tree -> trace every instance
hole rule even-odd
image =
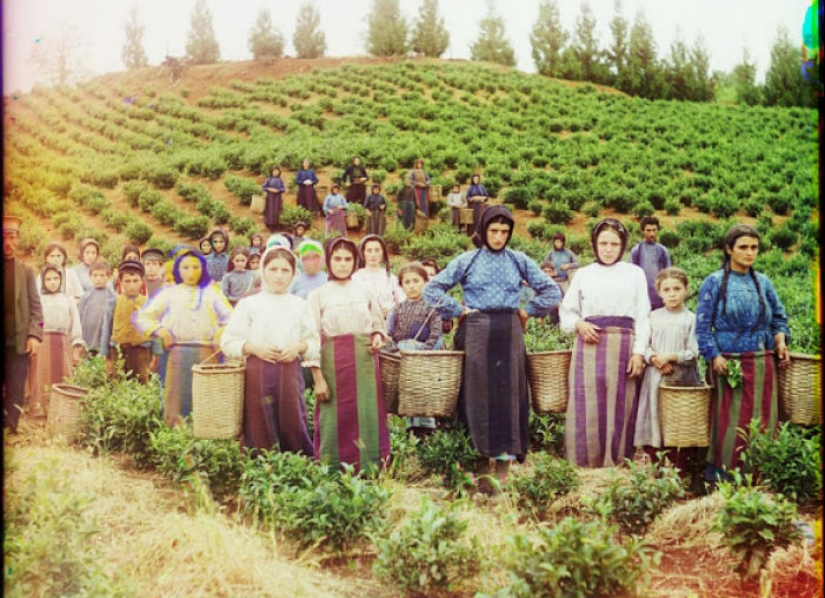
[[[764,103],[769,106],[798,106],[807,107],[814,104],[814,97],[812,90],[802,71],[803,59],[801,51],[794,46],[790,39],[786,28],[780,26],[771,50],[771,63],[766,73],[764,89]]]
[[[617,87],[621,88],[627,76],[626,69],[629,51],[628,46],[628,23],[621,13],[621,4],[620,0],[616,0],[614,7],[614,16],[610,24],[610,28],[613,40],[607,52],[614,83]]]
[[[714,99],[714,89],[713,82],[710,70],[710,57],[708,52],[704,43],[704,38],[700,35],[696,40],[690,52],[690,76],[691,100],[695,101],[708,102]]]
[[[29,59],[36,74],[36,80],[51,85],[64,85],[73,84],[83,77],[84,63],[83,53],[84,44],[77,34],[78,29],[70,26],[63,26],[56,31],[54,35],[48,35],[38,39],[31,49]]]
[[[212,16],[205,0],[197,0],[191,16],[190,27],[187,37],[186,51],[194,64],[208,64],[217,62],[220,58],[219,45],[214,33],[212,22]]]
[[[665,86],[664,95],[665,99],[686,100],[690,99],[690,76],[689,53],[687,46],[678,31],[677,35],[671,45],[670,56],[664,66],[664,78]]]
[[[559,78],[562,74],[562,51],[569,38],[568,34],[561,25],[559,9],[556,0],[543,0],[539,6],[539,14],[530,35],[531,53],[538,72],[544,76]]]
[[[148,59],[142,44],[142,40],[145,28],[138,20],[138,8],[137,3],[133,3],[130,15],[130,19],[125,25],[125,33],[126,39],[122,51],[122,59],[128,71],[142,68],[148,65]]]
[[[252,53],[255,60],[263,58],[279,58],[283,55],[284,41],[282,34],[274,29],[270,13],[268,9],[262,8],[250,33],[248,44],[249,49]]]
[[[449,46],[450,36],[443,19],[438,14],[438,0],[424,0],[418,19],[415,24],[411,42],[412,50],[416,53],[429,57],[440,57]]]
[[[602,84],[610,82],[609,68],[604,51],[599,49],[596,33],[596,21],[592,10],[588,2],[584,1],[581,6],[581,11],[577,19],[576,28],[572,45],[573,53],[579,66],[580,75],[579,80],[583,80]]]
[[[748,105],[756,105],[762,102],[762,91],[760,86],[756,84],[756,74],[757,70],[755,62],[751,62],[748,50],[744,48],[742,62],[734,66],[732,73],[733,83],[736,94],[736,102]]]
[[[495,62],[507,66],[515,66],[516,62],[513,48],[505,37],[505,27],[503,19],[495,13],[493,0],[488,0],[488,12],[486,17],[480,21],[480,30],[479,37],[471,46],[471,60]]]
[[[629,50],[626,69],[626,76],[620,77],[619,81],[623,84],[619,88],[629,94],[651,99],[661,98],[662,88],[661,69],[657,57],[656,46],[651,27],[647,22],[642,11],[638,11],[635,17],[629,40]]]
[[[304,2],[300,7],[296,22],[296,27],[293,36],[293,43],[297,57],[307,59],[323,57],[326,49],[326,42],[324,32],[320,30],[320,13],[311,2]]]
[[[366,44],[366,51],[373,56],[402,56],[406,54],[409,47],[408,40],[408,25],[400,11],[399,0],[373,0],[373,8],[369,18],[368,30]]]

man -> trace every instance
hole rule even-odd
[[[659,271],[672,265],[667,248],[657,242],[657,237],[659,230],[659,219],[651,215],[641,218],[640,227],[645,239],[632,248],[630,254],[630,261],[643,269],[647,280],[648,293],[652,311],[665,305],[655,289],[655,280]]]
[[[36,284],[36,274],[34,270],[16,258],[16,253],[22,219],[18,217],[3,215],[4,266],[5,366],[6,372],[3,383],[3,408],[4,412],[3,425],[16,433],[25,398],[25,383],[28,375],[30,356],[37,354],[43,338],[43,317],[40,299]]]

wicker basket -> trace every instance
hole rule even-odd
[[[820,425],[823,421],[820,401],[822,388],[822,373],[821,356],[792,353],[790,365],[785,368],[779,368],[778,384],[779,392],[779,400],[783,415],[793,423],[803,425]]]
[[[420,210],[416,210],[413,232],[417,234],[417,233],[421,233],[427,230],[429,225],[429,220],[427,216]]]
[[[379,352],[379,363],[384,399],[387,413],[398,414],[399,404],[399,380],[401,361],[400,355],[383,352]]]
[[[50,399],[50,404],[47,419],[47,431],[53,435],[62,435],[69,441],[74,441],[79,431],[82,412],[85,407],[85,398],[89,391],[85,388],[66,384],[56,383],[51,386]]]
[[[245,368],[243,362],[238,360],[220,364],[207,364],[217,352],[192,368],[192,407],[194,435],[199,438],[216,439],[224,439],[237,438],[241,431],[245,383]]]
[[[679,386],[661,382],[659,390],[660,421],[664,446],[675,447],[704,447],[709,445],[709,420],[711,393],[712,387],[706,384],[699,386]]]
[[[265,210],[266,201],[265,196],[258,194],[253,194],[251,197],[250,209],[252,213],[259,214],[263,214]]]
[[[345,217],[346,227],[351,230],[358,229],[360,228],[360,225],[358,217],[354,212],[347,212]]]
[[[441,350],[437,351],[410,351],[402,350],[399,380],[399,399],[398,414],[404,416],[451,417],[457,402],[460,390],[464,351]]]
[[[527,353],[528,378],[530,386],[533,410],[539,413],[566,412],[569,388],[568,376],[572,350],[557,350],[531,353]]]
[[[469,225],[473,224],[474,220],[473,209],[471,208],[461,208],[460,211],[459,220],[460,224],[465,225]]]

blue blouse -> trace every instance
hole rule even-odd
[[[774,334],[785,333],[786,343],[790,343],[790,334],[786,312],[771,281],[762,273],[756,272],[765,305],[765,313],[759,321],[760,302],[756,287],[749,273],[730,272],[727,285],[727,302],[724,315],[720,295],[723,271],[719,270],[709,275],[702,284],[698,298],[696,332],[700,351],[707,362],[721,353],[741,353],[774,349]],[[716,310],[714,319],[714,305]]]
[[[558,285],[551,279],[524,253],[507,249],[500,252],[493,252],[486,248],[465,252],[450,262],[446,268],[430,280],[425,287],[423,295],[425,302],[432,307],[440,303],[439,312],[442,318],[453,318],[462,315],[463,307],[459,301],[447,295],[447,291],[457,285],[461,285],[466,306],[480,311],[513,310],[519,309],[524,279],[536,293],[523,308],[532,317],[542,317],[548,315],[551,309],[559,304],[561,295]]]
[[[313,185],[317,185],[319,181],[313,169],[305,170],[298,170],[295,181],[298,185],[302,185],[308,180],[312,181]]]
[[[262,190],[268,193],[271,193],[271,191],[267,191],[267,188],[272,188],[276,189],[281,193],[286,192],[286,187],[281,177],[268,177],[262,186]]]
[[[338,194],[330,194],[325,198],[323,206],[323,211],[328,215],[331,208],[347,208],[347,201],[342,195]]]
[[[483,196],[484,197],[489,197],[490,195],[486,189],[483,184],[471,184],[468,189],[466,193],[466,198],[469,199],[473,197]]]
[[[228,253],[224,252],[217,255],[214,251],[206,256],[207,270],[211,280],[215,282],[221,282],[227,270],[229,259]]]

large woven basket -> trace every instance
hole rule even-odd
[[[347,229],[356,229],[360,228],[360,225],[358,217],[354,212],[347,212],[345,218],[345,220]]]
[[[221,364],[207,364],[214,355],[192,367],[192,406],[194,435],[199,438],[214,439],[224,439],[237,438],[241,431],[245,383],[245,368],[242,361],[231,361]]]
[[[399,380],[399,415],[410,416],[451,417],[458,399],[461,381],[464,351],[445,350],[435,351],[412,351],[402,350]]]
[[[527,353],[528,379],[530,385],[533,410],[540,413],[566,412],[569,387],[568,378],[569,368],[572,354],[572,350],[558,350]]]
[[[664,446],[677,447],[704,447],[709,445],[709,421],[711,394],[711,386],[704,384],[700,386],[684,386],[674,385],[662,382],[659,389],[660,420]]]
[[[82,412],[85,407],[85,398],[89,391],[85,388],[68,384],[56,383],[51,386],[49,409],[47,419],[47,429],[50,434],[64,436],[68,441],[72,441],[76,438],[79,431]]]
[[[266,200],[264,195],[257,194],[253,194],[251,197],[250,208],[251,212],[258,214],[263,214],[265,210]]]
[[[778,384],[779,392],[779,400],[783,415],[793,423],[804,425],[819,425],[823,422],[821,405],[822,377],[821,356],[792,353],[790,364],[785,368],[779,368]]]
[[[427,216],[420,210],[416,210],[413,232],[418,234],[427,230],[429,225],[429,220]]]
[[[474,220],[474,214],[472,208],[460,208],[460,224],[473,224]]]
[[[383,351],[379,353],[379,363],[384,399],[387,413],[398,414],[399,404],[399,381],[401,361],[401,356],[396,354],[387,353]]]

